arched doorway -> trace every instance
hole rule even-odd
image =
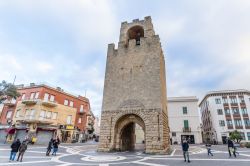
[[[136,135],[136,125],[140,126],[140,127],[143,132],[143,136],[145,141],[145,124],[142,118],[137,115],[133,114],[127,114],[118,119],[115,126],[115,139],[114,146],[116,150],[123,151],[131,151],[135,150],[136,146],[137,139],[136,138],[141,136]],[[144,150],[145,146],[145,144],[144,142],[144,146],[139,146],[141,147],[140,150]]]

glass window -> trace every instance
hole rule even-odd
[[[12,111],[7,111],[6,118],[6,119],[10,119],[12,114]]]
[[[44,100],[47,101],[48,101],[49,97],[49,95],[50,94],[46,93],[44,95]]]
[[[223,115],[223,113],[222,109],[217,109],[218,116],[219,115]]]
[[[227,108],[224,109],[226,115],[230,115],[230,110]]]
[[[250,126],[250,120],[248,119],[244,119],[244,122],[245,126]]]
[[[73,115],[68,115],[67,118],[66,122],[67,124],[71,124],[72,116]]]
[[[81,105],[80,108],[80,112],[84,112],[83,105]]]
[[[172,132],[172,137],[176,137],[176,132]]]
[[[240,103],[245,103],[244,97],[243,96],[239,96]]]
[[[24,94],[23,92],[22,97],[21,99],[24,100],[25,98],[25,92]]]
[[[16,112],[16,117],[17,119],[20,115],[20,111],[22,110],[18,109]]]
[[[32,92],[30,96],[30,99],[34,99],[35,93]]]
[[[73,107],[73,101],[70,101],[70,107]]]
[[[235,124],[235,126],[242,126],[242,121],[240,120],[234,120]]]
[[[240,134],[242,138],[242,140],[243,140],[247,139],[245,137],[245,133],[244,132],[240,132]]]
[[[187,114],[187,107],[182,107],[183,110],[183,114]]]
[[[225,126],[225,121],[223,120],[219,120],[219,125],[221,126]]]
[[[184,128],[189,128],[189,125],[188,120],[184,120]]]
[[[35,95],[35,99],[38,99],[39,97],[39,92],[36,92]]]
[[[46,115],[46,118],[49,119],[51,118],[52,112],[50,111],[48,111]]]
[[[81,123],[81,118],[79,118],[78,121],[78,123]]]
[[[232,120],[226,120],[228,126],[233,126]]]
[[[50,101],[54,102],[55,96],[53,95],[50,96]]]
[[[53,112],[52,117],[52,119],[57,119],[58,112],[57,114],[57,112]]]
[[[228,102],[227,98],[222,98],[224,104],[227,104]]]
[[[237,108],[232,108],[233,115],[234,114],[239,114],[239,109]]]
[[[68,105],[68,100],[64,100],[64,105]]]
[[[249,114],[247,112],[247,109],[245,108],[241,108],[241,111],[243,115],[245,114]]]
[[[42,110],[40,113],[39,120],[44,120],[46,111]]]
[[[32,109],[30,112],[30,119],[34,119],[35,117],[36,110]]]
[[[216,104],[221,104],[221,99],[220,98],[216,98],[215,101]]]
[[[28,109],[26,109],[25,116],[27,118],[29,118],[30,114],[31,111]]]
[[[235,104],[236,102],[237,104],[237,100],[236,97],[230,97],[231,103]]]
[[[248,132],[247,135],[249,142],[250,140],[250,132]]]

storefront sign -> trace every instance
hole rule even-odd
[[[69,130],[74,130],[74,126],[70,125],[66,125],[66,129]]]

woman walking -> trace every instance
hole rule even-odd
[[[22,162],[23,158],[23,156],[25,152],[27,149],[27,144],[28,142],[27,141],[23,141],[19,148],[19,152],[17,161],[19,161],[19,157],[20,159],[20,162]],[[20,158],[20,157],[21,157],[22,158]]]

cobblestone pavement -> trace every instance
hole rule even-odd
[[[82,165],[93,166],[144,166],[148,165],[151,166],[177,166],[181,165],[200,166],[218,166],[249,166],[250,160],[250,149],[244,148],[238,148],[239,155],[236,157],[238,158],[230,157],[229,158],[226,146],[218,145],[212,147],[214,155],[213,157],[207,155],[206,150],[204,146],[198,145],[190,146],[190,157],[191,163],[185,163],[183,160],[181,148],[180,146],[172,146],[173,151],[171,155],[151,155],[145,154],[139,151],[133,152],[124,152],[104,153],[96,152],[96,144],[86,144],[64,144],[60,145],[58,155],[56,156],[45,156],[46,146],[35,146],[29,145],[28,150],[24,155],[24,159],[22,163],[14,161],[13,163],[8,161],[10,150],[8,145],[0,145],[0,166],[9,165],[42,166],[52,166],[56,165],[61,166],[78,166]]]

